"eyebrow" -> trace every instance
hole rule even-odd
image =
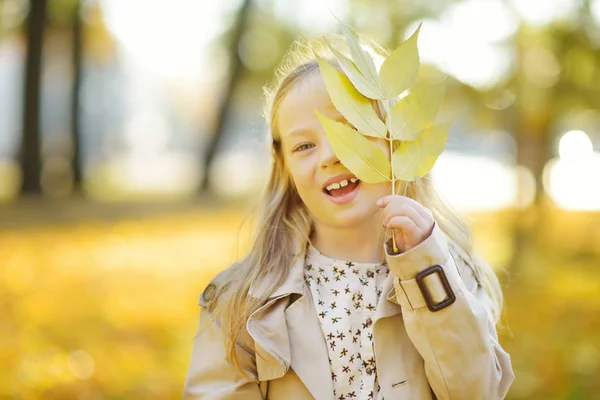
[[[298,129],[294,130],[284,136],[289,137],[302,135],[306,135],[312,132],[311,131],[311,130],[302,128],[303,129]]]

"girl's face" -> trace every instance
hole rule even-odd
[[[281,137],[282,151],[288,171],[291,175],[300,197],[317,223],[338,227],[355,227],[366,222],[378,213],[376,200],[391,193],[391,184],[387,182],[376,184],[369,184],[359,181],[353,182],[356,178],[338,159],[327,140],[325,132],[316,114],[315,109],[327,118],[348,124],[332,103],[320,73],[316,72],[301,78],[283,98],[277,112],[276,124]],[[381,147],[389,157],[389,144],[385,139],[368,138]],[[329,184],[344,184],[348,182],[347,187],[333,188]]]

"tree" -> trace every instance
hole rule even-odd
[[[22,142],[20,152],[20,162],[23,175],[22,194],[41,194],[41,156],[40,151],[41,147],[40,132],[40,97],[41,79],[43,36],[46,19],[46,1],[42,0],[32,1],[26,24],[27,40],[27,49],[25,79],[24,85],[25,87],[23,103],[23,125]]]

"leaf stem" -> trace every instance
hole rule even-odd
[[[385,98],[384,105],[386,113],[386,121],[387,129],[389,133],[389,153],[391,169],[392,194],[395,194],[395,183],[394,164],[392,154],[393,156],[393,141],[391,127],[390,103],[390,99]],[[392,228],[392,238],[393,252],[398,254],[398,250],[395,239],[395,230],[396,229]]]

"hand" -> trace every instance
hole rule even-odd
[[[435,220],[431,211],[416,201],[408,197],[399,195],[388,195],[377,200],[377,207],[383,208],[382,212],[383,216],[383,225],[387,228],[394,229],[394,233],[396,242],[399,252],[404,252],[409,250],[421,243],[430,236],[433,230]],[[390,242],[389,249],[390,254],[396,254]]]

